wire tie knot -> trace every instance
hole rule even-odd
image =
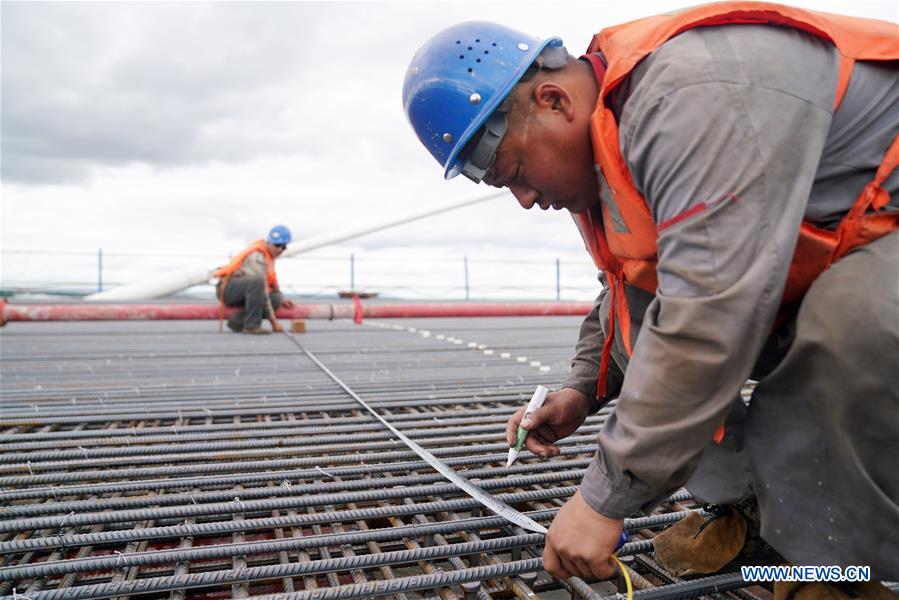
[[[241,506],[241,510],[244,514],[246,511],[245,506],[244,504],[239,497],[236,496],[233,501],[238,503]]]
[[[334,478],[334,475],[326,471],[319,466],[315,466],[315,469],[322,474],[330,478]]]
[[[61,523],[61,529],[65,529],[65,528],[70,517],[72,517],[75,515],[75,511],[73,509],[71,512],[64,516],[64,517]]]
[[[113,553],[117,555],[115,566],[115,568],[119,568],[120,561],[121,562],[124,558],[124,556],[122,552],[118,551],[113,551],[115,552]]]
[[[34,476],[34,473],[31,466],[31,461],[27,461],[26,465],[28,471],[31,476]]]
[[[57,536],[60,540],[60,544],[63,550],[66,550],[67,548],[65,532],[69,518],[75,515],[75,511],[72,511],[63,517]]]

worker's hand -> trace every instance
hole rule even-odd
[[[545,570],[557,579],[566,579],[572,576],[586,578],[607,579],[616,573],[617,566],[611,558],[619,541],[623,527],[623,520],[609,518],[593,510],[586,502],[578,491],[562,508],[553,520],[546,537],[543,558]]]
[[[588,400],[584,394],[571,388],[564,388],[547,395],[544,405],[528,417],[524,423],[520,423],[526,411],[526,406],[521,407],[507,422],[506,437],[510,447],[515,445],[519,424],[530,432],[525,441],[526,447],[534,454],[543,457],[557,456],[561,450],[553,443],[571,434],[586,420],[589,408]]]
[[[277,319],[273,319],[271,320],[272,330],[274,332],[283,332],[284,330],[283,326],[281,325]]]
[[[280,305],[280,307],[281,307],[289,309],[294,308],[295,304],[292,300],[284,298]]]

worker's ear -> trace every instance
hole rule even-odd
[[[552,81],[546,81],[535,86],[533,93],[535,102],[539,108],[549,109],[562,115],[569,121],[573,121],[575,114],[575,106],[571,94],[562,86]]]

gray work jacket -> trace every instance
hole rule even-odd
[[[899,79],[895,65],[857,64],[841,106],[833,113],[839,56],[830,44],[803,32],[776,26],[731,25],[690,30],[669,41],[641,62],[611,97],[618,117],[621,150],[636,187],[647,201],[656,224],[674,223],[658,229],[658,292],[646,308],[627,368],[613,369],[611,383],[621,385],[617,405],[598,436],[599,450],[582,483],[581,494],[596,511],[620,519],[638,510],[647,511],[685,483],[756,363],[771,332],[802,219],[833,228],[871,178],[899,127]],[[594,396],[600,350],[604,337],[599,320],[598,302],[584,323],[570,373],[564,385]],[[682,219],[676,218],[701,202],[729,195],[732,199]],[[893,196],[888,209],[899,209],[899,173],[893,173],[884,186]]]

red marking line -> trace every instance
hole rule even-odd
[[[736,201],[737,197],[735,193],[729,192],[715,200],[706,202],[702,201],[688,209],[663,222],[658,225],[658,231],[660,232],[692,216],[700,213],[708,208],[711,208],[725,201]]]

